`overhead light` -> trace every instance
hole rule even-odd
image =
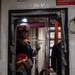
[[[25,18],[21,20],[23,21],[21,22],[27,22],[27,18]]]

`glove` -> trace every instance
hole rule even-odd
[[[39,44],[36,45],[36,49],[38,52],[41,48]]]

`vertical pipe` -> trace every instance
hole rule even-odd
[[[49,54],[50,56],[49,52],[50,54],[49,46],[50,48],[49,41],[49,30],[48,32],[49,24],[49,17],[46,18],[45,27],[45,40],[46,38],[45,43],[45,68],[47,68],[51,65],[48,64],[50,64],[49,60],[50,62]],[[50,73],[45,74],[48,75]]]
[[[63,11],[61,11],[61,19],[62,27],[62,31],[61,38],[62,36],[61,40],[61,44],[62,54],[62,65],[61,63],[62,67],[62,75],[65,75],[65,66],[67,65],[64,52],[67,53],[66,46],[65,33],[64,27],[65,23],[65,12]]]

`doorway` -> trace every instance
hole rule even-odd
[[[63,65],[62,69],[64,74],[61,75],[69,75],[69,50],[68,46],[69,48],[68,41],[68,27],[67,23],[68,19],[67,13],[68,15],[67,8],[57,8],[55,9],[35,9],[31,10],[33,9],[21,10],[9,10],[9,31],[8,40],[9,38],[8,45],[8,60],[9,58],[8,63],[8,75],[15,75],[16,69],[15,65],[16,59],[15,61],[16,57],[16,28],[18,24],[21,24],[28,23],[28,24],[30,27],[29,34],[28,32],[30,43],[31,41],[31,45],[35,51],[35,44],[38,43],[40,44],[41,48],[41,49],[36,57],[33,57],[34,61],[33,69],[32,70],[32,75],[38,75],[39,73],[42,69],[43,68],[45,68],[52,69],[51,64],[51,59],[52,47],[54,44],[55,43],[54,39],[56,39],[59,43],[60,40],[62,43],[63,48],[62,48],[64,56],[64,64],[66,63],[67,65],[65,66]],[[55,27],[54,20],[59,23],[58,26],[58,33],[57,31],[58,36],[58,38],[57,35],[55,35],[56,30],[55,32]],[[28,22],[22,22],[23,18],[24,20],[26,17],[27,21]],[[51,75],[51,73],[46,73],[46,75],[50,75],[49,74]],[[56,38],[57,37],[57,40]]]

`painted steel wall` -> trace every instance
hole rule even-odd
[[[0,67],[0,75],[7,75],[7,65],[8,61],[7,63],[8,57],[7,59],[8,55],[8,10],[19,9],[36,9],[40,8],[38,9],[45,8],[60,8],[67,7],[68,9],[68,19],[70,22],[70,19],[74,18],[75,14],[75,6],[70,5],[72,6],[56,6],[56,3],[55,2],[57,1],[53,0],[40,0],[42,1],[38,0],[30,0],[30,2],[17,2],[17,0],[2,0],[1,15],[1,52]],[[74,75],[75,69],[75,62],[74,64],[75,60],[71,58],[75,57],[74,56],[74,51],[73,53],[74,49],[74,46],[75,44],[71,42],[74,41],[75,41],[74,38],[72,38],[75,34],[71,34],[73,35],[69,34],[70,38],[69,41],[70,39],[70,45],[69,43],[70,47],[69,45],[70,49],[70,67],[71,71],[70,69],[70,75]]]

